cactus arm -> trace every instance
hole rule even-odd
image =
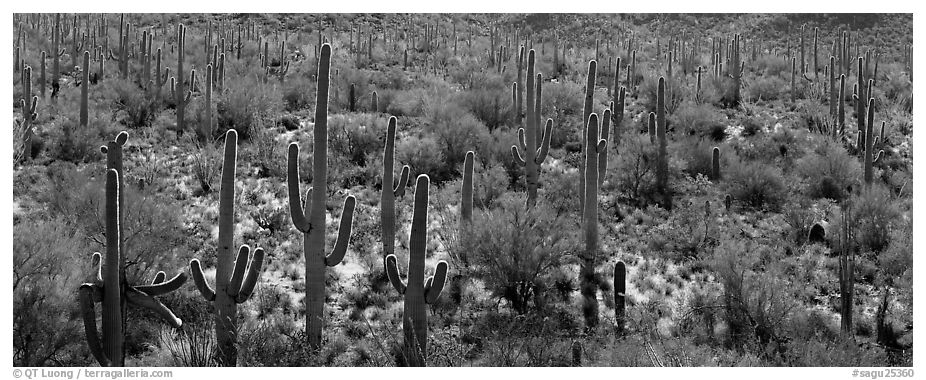
[[[127,301],[132,304],[152,310],[174,328],[180,328],[182,325],[182,320],[178,318],[162,303],[153,297],[130,286],[127,288],[125,293]]]
[[[97,328],[95,311],[94,306],[94,293],[101,293],[101,289],[95,284],[82,284],[79,289],[79,298],[80,310],[84,325],[87,343],[90,350],[95,359],[99,362],[100,366],[106,367],[110,365],[110,361],[105,355]]]
[[[538,149],[537,153],[535,157],[535,163],[539,165],[546,159],[549,149],[553,126],[553,121],[550,117],[546,122],[544,130],[540,140],[542,140],[541,145]]]
[[[405,294],[407,286],[400,278],[397,266],[397,261],[396,256],[392,254],[386,257],[385,263],[387,275],[389,279],[393,286],[399,294]]]
[[[343,259],[346,253],[349,244],[352,228],[352,222],[354,209],[356,201],[354,196],[350,195],[345,199],[340,222],[336,244],[332,252],[325,257],[325,264],[332,267],[339,264]]]
[[[596,147],[596,151],[597,153],[601,153],[604,152],[607,147],[607,140],[602,139],[600,140],[599,140]]]
[[[518,131],[518,135],[519,147],[520,151],[522,151],[526,152],[527,150],[527,145],[525,136],[525,132],[524,128],[519,128]]]
[[[288,173],[287,180],[291,218],[295,227],[302,233],[309,233],[311,230],[311,226],[305,215],[309,214],[309,210],[311,207],[311,202],[305,202],[305,211],[301,202],[299,183],[299,175],[298,160],[299,148],[297,143],[290,143],[288,150],[288,160],[287,169]]]
[[[523,166],[527,164],[525,160],[522,156],[517,147],[517,146],[512,145],[511,149],[512,155],[516,162]]]
[[[187,277],[186,273],[181,272],[171,279],[166,281],[162,280],[167,277],[164,272],[159,272],[154,281],[160,280],[161,281],[147,285],[137,286],[134,288],[152,296],[157,296],[166,294],[174,291],[178,289],[187,281]]]
[[[435,273],[433,277],[429,278],[425,293],[426,302],[429,304],[435,303],[439,297],[445,284],[448,268],[448,264],[444,261],[440,261],[437,265]]]
[[[232,298],[236,298],[240,289],[246,269],[250,252],[250,248],[246,245],[242,245],[239,250],[235,263],[232,276],[228,288],[228,295]]]
[[[198,259],[193,259],[190,263],[190,267],[194,283],[199,291],[201,293],[205,300],[211,302],[215,300],[216,296],[215,292],[209,285],[205,279],[200,263]]]
[[[248,272],[240,289],[236,297],[236,303],[243,303],[249,299],[257,283],[261,270],[264,257],[264,252],[263,248],[257,248],[251,258],[250,264],[248,266]]]
[[[103,283],[102,276],[102,268],[103,264],[102,259],[102,254],[96,251],[91,258],[91,266],[96,268],[96,272],[94,276],[91,276],[91,281],[94,281],[94,283],[100,285]]]
[[[396,184],[393,190],[394,197],[400,197],[404,195],[406,187],[410,173],[410,168],[408,165],[404,165],[401,171],[400,177],[400,181]]]
[[[166,279],[166,273],[163,271],[158,271],[151,283],[153,285],[158,284],[162,282]]]

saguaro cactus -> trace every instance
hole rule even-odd
[[[183,77],[184,69],[185,27],[180,23],[177,28],[177,53],[178,57],[176,81],[171,80],[171,94],[175,101],[176,105],[176,125],[178,133],[182,134],[185,129],[185,109],[192,97],[192,91],[195,87],[195,71],[191,69],[189,90],[186,90],[186,85]]]
[[[79,302],[89,349],[101,366],[124,366],[124,355],[122,345],[125,320],[125,305],[130,304],[146,308],[154,312],[174,328],[181,328],[182,322],[169,309],[154,297],[175,291],[186,282],[186,274],[182,272],[173,278],[165,281],[166,274],[159,271],[151,285],[132,286],[127,284],[125,274],[125,252],[122,228],[122,221],[124,214],[121,167],[122,147],[127,140],[128,134],[122,131],[114,141],[110,142],[100,150],[107,154],[107,169],[105,209],[106,221],[106,251],[105,264],[100,253],[93,253],[92,262],[100,265],[95,276],[91,276],[90,281],[81,285],[79,289]],[[102,303],[102,340],[97,330],[94,305],[97,301]]]
[[[325,255],[325,244],[327,189],[327,135],[328,99],[331,46],[326,43],[321,48],[318,66],[318,80],[314,131],[313,172],[312,188],[306,192],[304,209],[300,201],[298,158],[299,148],[298,143],[290,143],[288,153],[288,186],[291,217],[294,225],[304,236],[305,273],[306,289],[306,332],[311,349],[318,349],[321,344],[325,298],[325,267],[338,265],[346,253],[350,238],[353,213],[356,202],[354,196],[350,195],[345,199],[335,246],[330,254]]]
[[[583,116],[582,123],[583,125],[587,124],[589,118],[592,113],[592,109],[597,72],[597,63],[594,59],[588,62],[587,78],[583,110]],[[584,177],[584,173],[586,169],[585,161],[579,163],[579,174]],[[586,193],[582,192],[580,194],[580,209],[584,210],[585,198]],[[587,140],[583,142],[583,152],[588,149]],[[597,122],[596,124],[596,130],[598,127]]]
[[[720,164],[720,151],[718,147],[712,147],[712,167],[710,180],[715,181],[721,179]]]
[[[86,50],[83,55],[83,65],[81,85],[81,99],[80,104],[79,125],[82,127],[88,127],[88,99],[90,80],[90,53]]]
[[[429,177],[423,174],[418,176],[416,183],[414,208],[411,233],[409,239],[409,251],[408,274],[407,282],[403,282],[399,276],[396,255],[390,255],[386,257],[386,271],[391,283],[397,292],[405,296],[403,320],[403,329],[404,341],[403,352],[408,366],[426,366],[427,352],[427,313],[426,304],[432,304],[438,299],[446,281],[448,266],[446,262],[441,261],[437,264],[434,274],[425,281],[424,271],[427,243],[427,224],[429,193]]]
[[[668,169],[667,150],[666,127],[665,85],[665,79],[661,76],[658,81],[655,130],[658,144],[657,165],[656,180],[657,178],[657,186],[663,198],[663,206],[669,210],[671,207],[671,197],[668,187]]]
[[[246,244],[240,247],[237,258],[233,257],[234,241],[234,229],[235,182],[237,147],[237,133],[233,129],[226,132],[220,195],[219,218],[219,230],[217,254],[216,286],[214,290],[207,283],[199,260],[193,258],[189,265],[195,285],[205,300],[213,303],[215,310],[215,331],[217,343],[219,364],[226,366],[235,366],[237,357],[236,343],[237,331],[237,305],[246,301],[250,298],[259,277],[264,257],[263,248],[257,248],[248,263],[250,249]]]
[[[579,279],[582,298],[582,310],[587,328],[594,328],[598,323],[598,306],[597,295],[598,281],[595,269],[598,253],[598,156],[600,152],[604,151],[607,145],[607,140],[600,139],[599,132],[598,118],[597,114],[592,113],[589,117],[586,129],[586,142],[584,184],[585,201],[583,211],[583,224],[586,248],[582,254]]]
[[[613,282],[615,306],[615,316],[618,334],[619,333],[623,332],[625,325],[625,308],[626,286],[626,267],[624,262],[619,261],[615,264]]]
[[[32,160],[32,144],[33,128],[32,124],[37,118],[37,114],[36,110],[38,97],[32,95],[31,84],[31,67],[27,66],[21,72],[22,77],[21,81],[23,89],[22,97],[20,103],[23,119],[20,123],[20,128],[23,134],[23,159],[27,162]]]
[[[382,239],[384,260],[389,255],[394,254],[395,248],[395,197],[403,197],[410,172],[410,168],[407,164],[402,167],[399,182],[394,184],[393,173],[396,127],[397,119],[393,115],[388,121],[387,132],[383,157],[383,175],[380,207],[381,211]]]
[[[534,74],[535,66],[535,52],[532,48],[528,53],[527,74],[527,97],[526,128],[520,128],[518,132],[520,146],[512,146],[511,150],[516,161],[525,167],[527,182],[528,197],[527,202],[528,207],[532,207],[536,202],[539,179],[540,165],[546,158],[552,133],[552,118],[547,121],[544,129],[538,137],[539,122],[541,110],[542,86],[542,74],[536,74],[536,83]]]

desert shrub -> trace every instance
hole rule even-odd
[[[411,170],[410,177],[416,177],[421,174],[433,175],[439,171],[443,164],[444,157],[437,141],[431,137],[407,136],[396,143],[396,159],[403,164],[409,165]]]
[[[777,78],[784,74],[789,75],[791,67],[789,60],[782,59],[780,56],[770,55],[761,55],[755,64],[760,73],[765,73],[760,77],[773,77]]]
[[[293,112],[301,110],[308,110],[314,107],[315,101],[315,95],[317,82],[308,75],[289,75],[283,84],[282,93],[285,109],[287,111]]]
[[[762,76],[750,81],[746,89],[746,96],[747,100],[755,102],[758,101],[770,101],[779,99],[783,90],[788,88],[788,84],[784,80],[777,76]]]
[[[716,141],[722,140],[725,136],[725,128],[723,116],[710,105],[706,104],[697,104],[693,102],[685,102],[670,116],[676,131],[692,135],[696,135],[702,137],[709,137]]]
[[[861,168],[858,160],[846,151],[841,144],[824,138],[819,145],[810,153],[797,161],[797,172],[808,182],[807,195],[816,198],[827,198],[840,201],[846,198],[848,187],[856,184],[861,175]]]
[[[474,206],[485,209],[489,209],[495,205],[496,201],[508,191],[509,178],[504,168],[496,165],[484,166],[479,170],[475,170],[473,181],[474,182],[473,201]]]
[[[856,228],[855,236],[863,251],[869,251],[880,252],[891,243],[890,236],[892,228],[900,216],[900,212],[888,189],[882,186],[874,184],[868,186],[864,186],[853,194],[851,201],[852,206],[853,224]]]
[[[625,198],[638,205],[646,204],[649,200],[647,197],[655,192],[656,180],[655,176],[656,164],[656,152],[647,135],[639,134],[626,134],[617,150],[620,154],[609,155],[609,170],[611,177],[610,182],[616,184],[617,188]]]
[[[580,122],[584,101],[584,85],[569,81],[559,81],[544,84],[543,89],[542,109],[541,116],[544,121],[548,118],[554,119],[554,127],[550,145],[554,148],[561,148],[569,141],[580,141],[575,131]]]
[[[711,262],[712,269],[716,272],[723,289],[722,301],[727,329],[724,335],[726,346],[751,352],[760,356],[774,355],[784,350],[781,345],[786,344],[785,331],[795,305],[789,283],[774,273],[774,268],[766,267],[756,253],[756,243],[729,239],[721,242]]]
[[[78,232],[61,219],[45,220],[30,220],[15,225],[13,229],[13,269],[12,273],[13,291],[13,363],[18,366],[79,365],[92,360],[85,349],[83,331],[79,321],[79,314],[74,295],[75,286],[94,273],[90,265],[91,252]]]
[[[129,283],[139,283],[152,276],[155,270],[169,271],[173,268],[183,267],[190,254],[185,244],[190,241],[180,220],[179,208],[171,206],[173,201],[165,196],[145,190],[141,190],[127,181],[123,193],[125,199],[124,220],[125,251],[126,261],[137,263],[126,268],[126,276]],[[90,248],[101,251],[105,245],[105,227],[104,180],[100,178],[91,178],[83,171],[62,167],[53,171],[49,171],[49,189],[40,199],[48,205],[49,213],[57,215],[82,229],[91,243]]]
[[[520,314],[529,310],[529,302],[533,301],[536,308],[542,307],[545,289],[549,289],[551,269],[561,265],[565,256],[565,249],[571,245],[570,229],[565,218],[557,217],[551,208],[543,203],[539,203],[531,209],[525,209],[526,198],[519,193],[499,199],[498,208],[475,215],[472,232],[474,245],[471,257],[476,269],[476,276],[484,281],[494,295],[507,301],[512,309]]]
[[[216,184],[216,178],[218,177],[220,169],[220,161],[223,159],[219,149],[213,144],[208,142],[204,143],[195,142],[196,146],[197,154],[193,155],[193,165],[194,176],[198,182],[200,191],[204,194],[210,192]]]
[[[530,313],[522,315],[512,315],[494,312],[487,313],[484,317],[478,320],[473,330],[472,338],[483,349],[485,361],[478,364],[486,366],[571,366],[571,354],[572,338],[578,334],[579,327],[572,316],[566,311],[558,308],[546,313]]]
[[[690,176],[695,177],[699,174],[710,177],[712,169],[712,150],[716,145],[698,138],[691,138],[680,143],[678,154],[685,161],[684,172]],[[721,146],[721,173],[724,169],[724,163],[727,159],[724,153],[727,151]]]
[[[285,174],[287,162],[287,153],[288,146],[276,140],[277,133],[266,128],[261,127],[255,129],[250,140],[250,149],[247,150],[252,157],[246,161],[258,167],[258,177],[284,178]],[[300,178],[304,180],[311,180],[311,166],[312,155],[308,154],[301,154],[299,159],[300,161]],[[300,148],[306,149],[306,145],[300,144]],[[239,158],[239,162],[245,161]]]
[[[428,120],[425,127],[434,137],[441,149],[441,154],[444,159],[437,173],[431,175],[437,182],[455,176],[454,172],[463,161],[467,151],[473,150],[478,152],[485,141],[489,140],[489,133],[485,126],[470,113],[445,100],[432,103],[426,113]]]
[[[280,98],[279,87],[263,83],[255,76],[244,76],[232,80],[227,78],[225,89],[219,94],[213,94],[216,102],[216,135],[222,135],[229,129],[235,129],[238,133],[240,139],[245,140],[250,139],[255,129],[260,125],[273,125],[272,116],[278,114],[280,110]]]
[[[103,86],[111,86],[110,89],[115,92],[115,97],[113,106],[116,111],[123,115],[122,117],[116,117],[127,127],[134,128],[150,126],[159,111],[160,104],[158,100],[132,82],[118,79],[104,82]]]
[[[472,74],[470,87],[456,98],[462,107],[471,113],[491,130],[503,124],[510,123],[511,115],[510,111],[511,103],[510,88],[506,87],[500,76],[490,72],[480,72]]]
[[[329,135],[330,147],[332,151],[348,159],[352,164],[360,166],[366,165],[368,155],[380,153],[383,149],[382,135],[381,131],[385,130],[385,119],[374,117],[368,114],[349,114],[347,115],[336,115],[329,118]]]
[[[783,179],[783,175],[777,167],[767,165],[757,162],[741,162],[730,164],[725,179],[729,185],[730,193],[734,199],[746,206],[753,209],[764,209],[777,210],[787,194]]]

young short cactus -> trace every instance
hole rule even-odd
[[[393,115],[388,121],[387,132],[383,157],[383,177],[380,208],[381,212],[382,236],[383,251],[384,259],[389,255],[394,254],[395,248],[395,198],[404,195],[410,171],[410,167],[407,164],[402,167],[399,182],[394,184],[393,176],[396,127],[397,119]]]
[[[371,112],[375,113],[378,112],[379,107],[378,106],[378,96],[376,91],[373,91],[371,95]]]
[[[710,180],[716,181],[721,179],[720,164],[720,151],[719,147],[713,147],[711,157],[712,166]]]
[[[552,133],[552,119],[548,119],[544,128],[538,137],[539,122],[541,110],[542,86],[542,75],[537,73],[535,83],[535,53],[533,49],[528,52],[527,75],[527,97],[526,128],[520,128],[518,132],[519,139],[519,146],[512,146],[511,150],[515,160],[525,167],[527,182],[527,190],[528,194],[527,205],[530,207],[536,204],[537,192],[539,181],[540,166],[546,158],[549,148],[550,140]]]
[[[100,150],[107,154],[107,171],[105,208],[106,224],[106,255],[104,263],[101,253],[96,252],[92,257],[92,262],[100,265],[95,276],[90,276],[90,281],[81,285],[79,289],[79,301],[89,349],[101,366],[125,366],[122,344],[124,319],[126,315],[124,308],[127,303],[152,310],[174,328],[181,328],[182,322],[168,308],[154,297],[175,291],[186,282],[186,274],[182,272],[173,278],[165,281],[166,275],[160,271],[150,285],[133,286],[126,283],[125,272],[125,255],[123,226],[124,208],[122,192],[124,180],[120,171],[122,167],[122,148],[128,137],[127,132],[121,132],[114,141],[108,143]],[[94,303],[102,302],[102,340],[97,330]]]
[[[598,306],[597,295],[598,281],[595,269],[598,253],[598,155],[607,147],[607,141],[600,138],[597,114],[592,113],[589,117],[586,129],[586,142],[584,184],[585,200],[583,206],[583,227],[586,247],[581,257],[579,281],[583,301],[582,308],[587,328],[594,328],[598,323]]]
[[[447,277],[448,266],[446,262],[440,261],[437,265],[433,276],[425,281],[424,272],[427,243],[427,224],[429,193],[429,177],[423,174],[418,176],[416,183],[414,207],[411,232],[409,239],[409,257],[407,282],[403,282],[399,276],[396,255],[387,255],[385,264],[388,277],[397,292],[405,296],[403,320],[403,330],[404,340],[403,353],[408,366],[426,366],[427,354],[427,313],[426,304],[432,304],[438,299],[443,288]]]
[[[237,150],[237,132],[232,129],[227,131],[225,138],[225,147],[221,181],[219,215],[219,230],[217,254],[216,286],[214,290],[206,281],[201,264],[197,259],[190,260],[190,268],[195,285],[206,301],[215,304],[215,331],[217,343],[219,364],[225,366],[235,366],[237,357],[236,345],[237,327],[237,305],[246,301],[250,298],[259,277],[264,257],[263,248],[257,248],[248,263],[250,249],[246,244],[240,247],[237,257],[233,257],[234,241],[234,229],[235,181]]]
[[[328,99],[331,46],[327,43],[321,46],[318,67],[318,82],[314,131],[313,170],[312,188],[306,192],[304,208],[300,201],[298,158],[299,148],[298,143],[290,143],[288,153],[288,187],[291,216],[294,226],[303,234],[304,242],[306,292],[305,300],[306,308],[306,333],[311,349],[318,349],[321,345],[322,329],[324,322],[323,315],[325,300],[325,267],[338,265],[345,256],[350,239],[353,213],[356,201],[351,194],[345,199],[335,246],[330,254],[325,255],[325,247],[327,188],[327,135]]]
[[[624,262],[619,261],[615,264],[613,280],[613,287],[615,306],[615,316],[617,331],[619,334],[624,331],[626,315],[625,311],[626,283],[626,267]]]

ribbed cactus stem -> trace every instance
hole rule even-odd
[[[591,60],[588,64],[583,111],[582,125],[587,124],[589,118],[592,113],[593,102],[597,71],[597,62],[595,60]],[[580,192],[580,209],[584,209],[586,192]],[[583,176],[586,169],[586,162],[580,162],[579,173]],[[583,152],[589,149],[587,144],[588,140],[583,140]],[[596,130],[598,126],[596,122]],[[597,166],[597,159],[596,161],[596,168]]]
[[[527,103],[526,122],[524,127],[518,129],[519,139],[519,144],[511,148],[513,156],[517,163],[525,167],[528,197],[527,202],[528,207],[532,207],[536,203],[539,180],[540,166],[545,159],[549,148],[549,142],[552,129],[552,120],[548,120],[544,129],[538,134],[542,100],[542,86],[543,78],[541,74],[535,74],[535,52],[532,48],[528,53],[527,72]]]
[[[408,366],[426,366],[427,354],[427,309],[426,304],[432,304],[437,301],[444,286],[447,276],[448,266],[446,262],[440,261],[437,265],[433,276],[425,280],[424,271],[427,243],[427,224],[429,193],[429,177],[423,174],[417,178],[415,192],[414,208],[409,243],[409,257],[407,282],[403,282],[399,276],[395,254],[387,256],[385,264],[388,277],[396,290],[405,296],[403,320],[403,331],[404,339],[403,352]]]
[[[191,272],[195,285],[207,302],[213,302],[215,309],[215,330],[218,353],[217,360],[221,366],[235,366],[237,358],[237,304],[245,302],[250,296],[258,280],[264,256],[263,248],[257,248],[248,263],[250,248],[246,245],[240,246],[237,257],[234,253],[234,229],[235,181],[237,153],[237,132],[232,129],[226,132],[223,164],[220,193],[218,246],[217,251],[216,285],[215,290],[206,283],[200,261],[194,258],[190,263]]]
[[[464,162],[463,179],[461,194],[462,199],[461,206],[461,221],[464,226],[472,221],[473,201],[473,185],[474,163],[475,153],[472,151],[467,151]]]
[[[615,264],[614,273],[613,286],[615,305],[615,316],[618,334],[624,331],[626,315],[625,313],[626,281],[626,267],[624,262],[619,261]]]
[[[875,99],[870,97],[868,101],[867,118],[867,123],[865,127],[864,150],[864,182],[869,185],[872,183],[873,177],[873,161],[875,158],[873,152],[874,144],[872,136],[873,136],[873,130],[875,106]]]
[[[306,293],[306,335],[312,349],[318,349],[321,345],[325,298],[325,271],[327,266],[335,266],[341,262],[346,253],[350,238],[353,213],[356,201],[353,196],[348,196],[345,200],[338,231],[338,236],[333,251],[329,254],[325,255],[325,226],[327,194],[327,132],[328,100],[331,48],[326,42],[321,48],[318,64],[315,124],[313,129],[314,137],[313,162],[313,187],[307,193],[304,209],[300,201],[298,160],[299,146],[295,143],[290,143],[288,155],[288,181],[291,216],[295,227],[303,234],[304,242]]]
[[[715,181],[721,179],[720,164],[720,151],[719,147],[712,147],[712,157],[711,159],[712,165],[711,175],[710,180]]]
[[[658,144],[657,167],[657,186],[659,190],[665,198],[664,207],[669,208],[668,181],[667,141],[666,138],[666,115],[665,96],[666,86],[665,79],[661,77],[659,79],[657,93],[656,118],[655,131]]]
[[[122,281],[120,277],[122,265],[120,242],[120,218],[120,173],[114,169],[107,170],[105,207],[106,223],[106,254],[104,258],[103,275],[102,326],[102,339],[103,353],[111,365],[120,366],[124,364],[123,351]]]
[[[597,164],[598,168],[598,185],[601,186],[607,173],[608,163],[608,151],[607,146],[602,151],[598,152],[598,160]],[[612,118],[612,114],[610,108],[604,111],[601,118],[600,139],[607,141],[609,140],[610,123]],[[612,102],[611,107],[614,106]]]
[[[83,55],[83,59],[81,89],[80,114],[79,117],[79,126],[86,128],[88,125],[88,97],[90,81],[90,53],[86,50]]]
[[[393,172],[396,130],[397,118],[393,116],[388,120],[387,132],[383,157],[383,180],[382,184],[380,209],[381,213],[382,235],[383,253],[384,257],[395,253],[395,198],[404,195],[405,190],[410,172],[410,168],[407,164],[402,167],[399,181],[395,184]]]
[[[599,123],[597,114],[591,113],[586,128],[586,134],[585,139],[587,148],[585,152],[584,190],[585,198],[583,212],[583,226],[585,242],[585,249],[581,256],[580,275],[580,291],[582,295],[582,309],[585,322],[587,328],[594,328],[598,323],[597,278],[595,271],[598,253],[598,154],[605,150],[607,145],[607,140],[600,139],[599,130]]]

